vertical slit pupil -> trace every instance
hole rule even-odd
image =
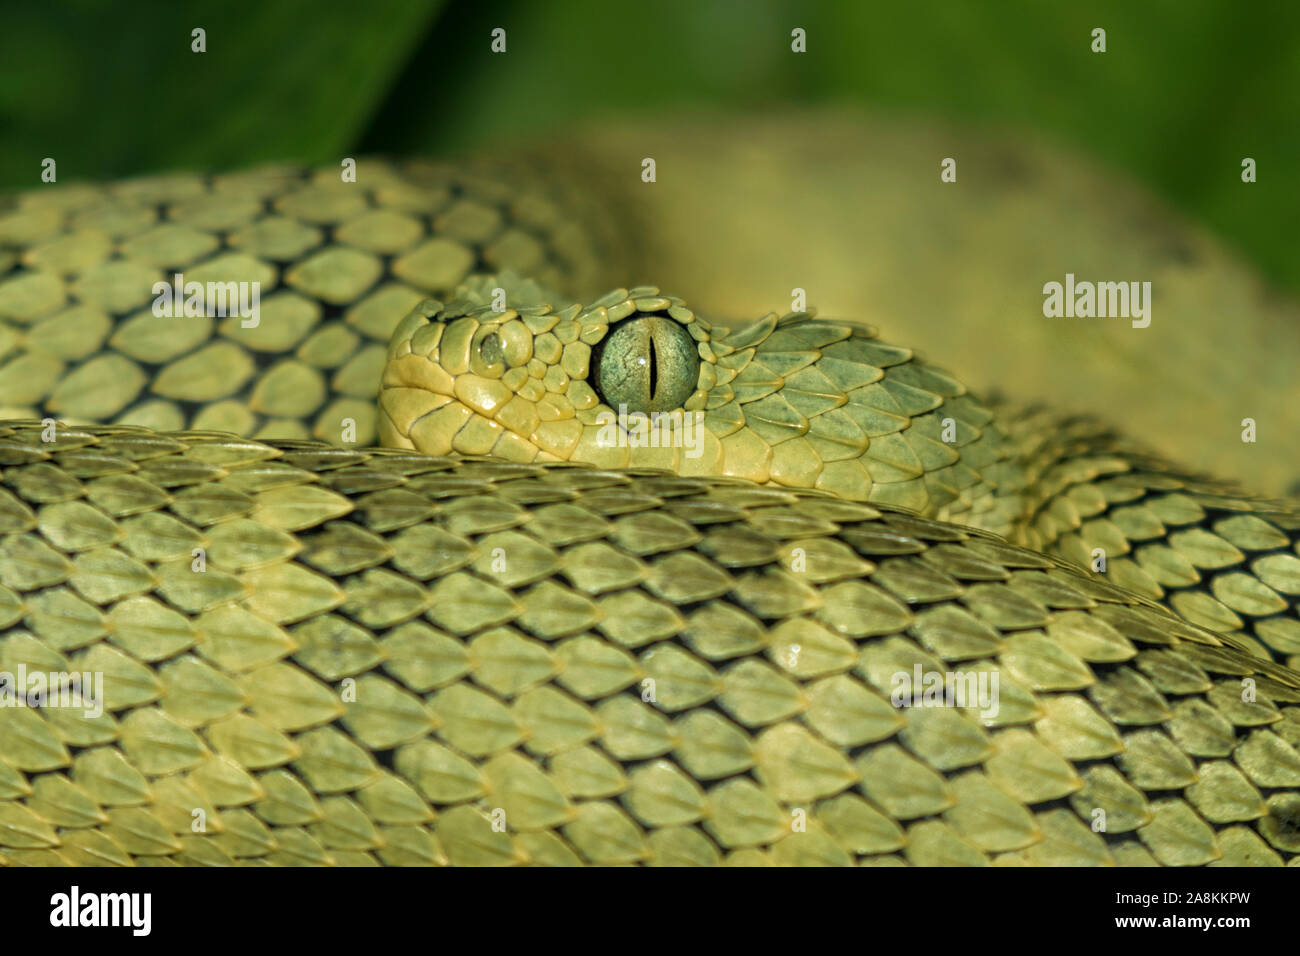
[[[648,350],[649,352],[649,396],[652,401],[657,393],[657,367],[655,343],[653,336],[649,338]]]

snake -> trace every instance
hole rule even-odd
[[[636,232],[603,206],[600,177],[565,174],[562,161],[495,156],[467,161],[360,160],[354,173],[279,165],[214,176],[176,172],[99,185],[53,184],[0,198],[0,865],[314,865],[1284,865],[1300,859],[1300,563],[1294,507],[1173,465],[1099,419],[972,393],[957,377],[858,322],[781,309],[751,320],[711,319],[638,274]],[[157,295],[174,277],[187,283],[257,283],[260,315],[157,312]]]

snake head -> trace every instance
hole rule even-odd
[[[553,304],[543,289],[506,276],[460,288],[450,303],[426,300],[399,324],[392,338],[380,396],[380,433],[383,443],[436,455],[486,455],[518,462],[574,461],[607,468],[661,468],[684,475],[718,474],[897,505],[940,517],[977,516],[993,499],[989,477],[1005,451],[987,410],[954,379],[854,323],[819,320],[808,313],[768,315],[729,334],[721,333],[677,298],[649,286],[615,290],[588,304]]]
[[[661,296],[653,286],[616,290],[585,306],[547,301],[536,285],[503,275],[461,287],[451,302],[424,301],[398,325],[392,338],[380,396],[381,441],[433,455],[487,455],[522,462],[575,461],[606,467],[657,467],[685,473],[712,474],[724,458],[719,440],[705,426],[705,412],[720,371],[708,324],[688,310],[679,299]],[[674,437],[664,443],[644,429],[668,430]]]

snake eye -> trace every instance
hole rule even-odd
[[[594,357],[597,391],[612,409],[624,404],[630,412],[663,412],[681,408],[697,388],[700,360],[695,342],[683,326],[669,318],[651,315],[630,318],[613,327]]]

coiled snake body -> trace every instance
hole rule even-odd
[[[39,700],[0,707],[0,864],[922,864],[1282,864],[1300,856],[1300,675],[1285,664],[1300,649],[1298,519],[1286,509],[1183,474],[1093,422],[982,404],[955,379],[850,323],[774,314],[726,335],[650,286],[590,296],[628,264],[586,203],[515,171],[502,176],[433,165],[361,163],[356,182],[286,168],[38,190],[0,204],[0,636],[0,673],[103,675],[102,714]],[[153,284],[180,272],[188,282],[260,282],[261,318],[154,315]],[[637,431],[635,412],[660,412],[675,438],[659,443]],[[946,699],[956,685],[997,689],[994,701]],[[621,404],[632,432],[608,424]]]

